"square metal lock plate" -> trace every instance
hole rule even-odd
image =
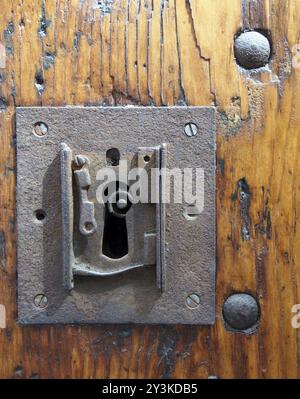
[[[215,109],[207,107],[138,108],[134,107],[30,107],[17,109],[16,121],[17,131],[17,218],[18,240],[18,319],[21,324],[70,323],[136,323],[159,324],[214,324],[215,317]],[[132,174],[126,183],[121,177],[121,166]],[[187,190],[194,194],[193,201],[185,199]],[[147,202],[143,196],[146,192],[154,195]],[[135,170],[141,170],[141,175],[134,180]],[[103,171],[109,173],[104,180]],[[102,203],[99,197],[107,199]]]

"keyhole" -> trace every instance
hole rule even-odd
[[[128,236],[127,231],[126,218],[121,218],[117,217],[108,210],[108,206],[106,206],[105,211],[104,233],[103,236],[103,254],[112,259],[120,259],[128,254]]]
[[[118,181],[117,183],[117,190],[110,198],[105,208],[104,228],[103,237],[103,244],[102,246],[103,254],[112,259],[120,259],[128,254],[128,234],[126,220],[126,214],[130,209],[132,204],[128,196],[127,192],[122,190],[120,192]]]

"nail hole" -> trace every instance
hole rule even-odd
[[[40,71],[36,73],[36,75],[35,79],[37,84],[42,85],[44,82],[43,76],[41,71]]]
[[[45,88],[45,83],[42,70],[40,70],[36,72],[35,77],[35,86],[38,92],[39,96],[41,96]]]
[[[93,223],[89,222],[86,222],[84,226],[85,226],[86,231],[90,232],[91,231],[95,228],[94,227]]]
[[[147,164],[150,160],[151,159],[149,155],[145,155],[144,158],[144,160]]]
[[[43,222],[45,220],[46,216],[46,214],[44,210],[40,209],[36,211],[35,214],[36,219],[40,222]]]
[[[119,165],[120,157],[120,153],[118,149],[116,148],[111,148],[106,152],[106,156],[107,164],[110,166],[117,166]]]

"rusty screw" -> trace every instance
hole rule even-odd
[[[198,132],[198,128],[196,124],[191,122],[190,122],[185,125],[185,133],[188,137],[192,137],[196,136]]]
[[[191,309],[195,309],[199,307],[201,302],[201,299],[199,295],[194,293],[187,296],[186,301],[187,306]]]
[[[35,296],[34,301],[35,306],[42,309],[46,308],[48,304],[48,298],[43,294],[39,294]]]
[[[82,167],[87,164],[88,164],[88,160],[85,156],[81,155],[76,155],[74,161],[76,165],[77,166],[81,168]]]
[[[48,131],[48,126],[43,122],[37,122],[34,126],[34,134],[39,137],[42,137],[46,135]]]

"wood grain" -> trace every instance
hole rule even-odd
[[[300,70],[292,67],[292,47],[299,42],[300,1],[266,0],[123,0],[108,1],[75,0],[10,0],[1,2],[0,43],[6,47],[6,68],[0,71],[0,303],[6,306],[7,327],[0,330],[0,377],[27,378],[157,377],[206,378],[211,375],[227,378],[251,378],[300,377],[300,352],[299,331],[291,328],[292,306],[300,301],[300,239],[299,216],[300,209],[299,184],[300,167],[299,154],[300,120]],[[133,105],[216,105],[218,109],[218,141],[217,244],[218,260],[217,283],[217,321],[214,327],[114,326],[90,327],[81,326],[37,327],[19,327],[16,322],[16,262],[14,109],[20,105],[62,105],[66,104]],[[273,51],[270,69],[255,74],[241,71],[236,64],[233,52],[234,35],[243,28],[262,29],[271,36]],[[259,300],[261,311],[260,327],[254,335],[234,334],[225,330],[222,318],[222,305],[227,296],[235,292],[249,292]]]

